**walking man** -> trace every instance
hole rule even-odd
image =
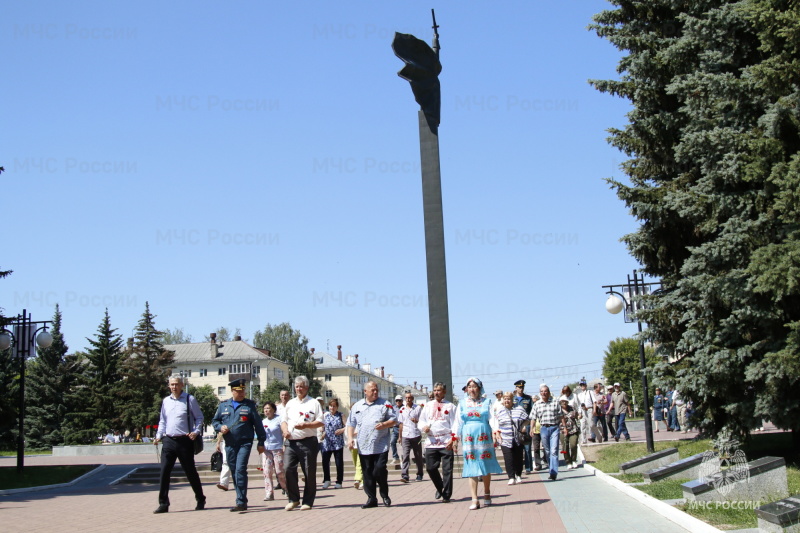
[[[387,400],[379,397],[377,384],[371,380],[364,385],[365,398],[355,403],[350,412],[347,424],[348,445],[351,450],[356,447],[355,438],[357,438],[357,446],[363,475],[364,491],[367,496],[367,503],[362,505],[362,509],[373,508],[378,506],[376,486],[385,506],[390,507],[392,502],[389,496],[387,463],[390,444],[390,429],[396,425],[396,418],[394,408]]]
[[[593,401],[591,392],[587,387],[587,382],[583,377],[579,383],[580,389],[577,394],[578,401],[580,405],[580,411],[581,415],[580,424],[580,440],[581,444],[586,444],[588,438],[592,437],[591,426]]]
[[[159,425],[154,441],[155,446],[162,441],[159,499],[159,505],[154,514],[166,513],[169,509],[170,501],[168,495],[170,484],[170,478],[176,459],[179,460],[195,495],[196,503],[195,510],[204,510],[206,501],[195,464],[194,455],[194,440],[201,437],[203,422],[203,416],[196,399],[183,391],[183,379],[178,376],[170,376],[168,383],[171,394],[163,399],[160,414]]]
[[[409,483],[409,473],[410,457],[413,449],[414,459],[417,469],[416,481],[422,481],[423,477],[423,468],[424,460],[422,455],[421,440],[421,433],[417,426],[422,408],[414,403],[414,398],[411,392],[405,392],[405,403],[399,411],[398,420],[402,451],[401,474],[401,481],[405,483]]]
[[[291,511],[299,506],[301,511],[311,510],[314,504],[316,493],[316,472],[319,443],[317,429],[324,425],[322,409],[318,401],[308,396],[310,382],[306,376],[297,376],[294,381],[296,397],[288,401],[285,410],[285,418],[280,422],[284,438],[289,442],[285,455],[286,476],[286,493],[289,501],[284,510]],[[297,468],[301,464],[305,479],[301,505],[299,482]]]
[[[525,394],[524,389],[526,381],[521,379],[514,383],[515,387],[514,407],[522,407],[525,411],[527,415],[530,415],[533,404],[532,396]],[[524,457],[524,465],[526,474],[532,473],[533,461],[531,450],[532,440],[531,433],[531,425],[525,425],[520,432],[522,437]],[[538,464],[538,460],[535,462]]]
[[[615,436],[615,441],[618,442],[621,435],[624,435],[626,441],[630,441],[630,436],[627,429],[625,419],[631,410],[627,394],[622,389],[619,383],[614,383],[614,391],[612,395],[612,401],[615,409],[617,426]]]
[[[449,503],[453,489],[454,440],[452,430],[456,414],[456,406],[445,400],[446,392],[446,386],[438,381],[434,386],[433,392],[434,398],[422,408],[418,425],[421,431],[427,434],[427,442],[425,452],[426,470],[436,489],[435,499],[441,498],[444,503]],[[441,463],[441,473],[438,471]]]
[[[554,482],[557,478],[559,463],[559,430],[561,421],[563,417],[563,413],[559,403],[552,398],[549,387],[543,383],[540,387],[540,400],[534,404],[530,414],[531,421],[539,420],[541,427],[541,436],[545,454],[549,459],[549,479]]]
[[[259,454],[264,453],[264,445],[266,436],[261,418],[256,405],[252,400],[245,398],[245,379],[239,379],[229,382],[232,397],[220,403],[212,420],[212,424],[215,430],[222,433],[225,445],[225,455],[230,469],[233,475],[233,481],[236,493],[236,505],[229,510],[233,512],[242,512],[247,510],[248,504],[247,494],[248,482],[247,467],[254,437],[258,438],[257,450]]]
[[[392,457],[392,461],[388,464],[395,465],[400,459],[398,451],[398,446],[401,436],[398,425],[396,425],[391,428],[391,436],[390,441]],[[396,419],[398,417],[399,413],[403,406],[403,398],[400,394],[395,397],[395,404],[393,407]]]

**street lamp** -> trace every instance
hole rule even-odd
[[[7,319],[7,326],[13,326],[13,333],[5,328],[0,330],[0,350],[5,350],[13,346],[15,355],[19,360],[20,367],[19,382],[19,410],[18,417],[19,421],[17,443],[17,471],[21,473],[24,467],[24,420],[25,398],[25,374],[26,360],[30,357],[32,347],[34,343],[40,348],[45,349],[53,343],[53,337],[47,330],[47,325],[53,321],[32,321],[30,316],[25,309],[21,315]]]
[[[612,314],[618,314],[624,310],[624,319],[626,323],[637,322],[639,334],[639,346],[640,368],[643,390],[643,397],[642,404],[644,412],[645,432],[648,453],[654,453],[654,441],[652,423],[649,411],[649,396],[647,376],[645,370],[646,366],[645,359],[644,341],[641,337],[642,327],[641,322],[636,315],[641,306],[639,298],[650,293],[650,287],[656,285],[660,286],[661,282],[644,283],[644,278],[634,270],[633,277],[629,276],[627,284],[601,286],[607,290],[608,298],[605,305],[608,312]]]

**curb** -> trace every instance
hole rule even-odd
[[[703,521],[673,507],[670,505],[626,484],[603,472],[587,464],[583,464],[586,470],[604,481],[608,484],[680,526],[694,533],[723,533],[719,529]]]
[[[108,466],[105,464],[101,464],[81,476],[67,483],[48,485],[14,489],[8,489],[0,490],[0,496],[29,492],[34,492],[72,486],[79,482],[104,470]]]

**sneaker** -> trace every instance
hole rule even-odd
[[[294,510],[296,508],[300,506],[299,502],[291,502],[291,501],[285,506],[285,510],[288,511]]]
[[[514,478],[510,478],[507,484],[510,485],[515,485],[516,483],[516,479]]]
[[[300,508],[301,511],[307,511],[312,509],[312,507],[311,505],[303,504]]]
[[[336,489],[340,489],[342,488],[342,484],[340,483],[335,483],[334,488]]]
[[[264,497],[263,501],[274,501],[274,496],[275,495],[271,494]]]
[[[421,475],[417,475],[415,480],[418,482],[424,481],[423,480],[423,476]]]
[[[324,481],[322,485],[322,488],[325,489],[329,488],[330,484],[330,481]]]
[[[516,484],[521,484],[522,482],[522,480],[520,476],[516,476],[515,478]]]

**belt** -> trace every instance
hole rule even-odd
[[[179,439],[184,438],[188,439],[189,437],[186,435],[172,436],[166,435],[165,437],[172,439]]]
[[[552,427],[558,425],[556,424],[539,424],[543,427]]]

